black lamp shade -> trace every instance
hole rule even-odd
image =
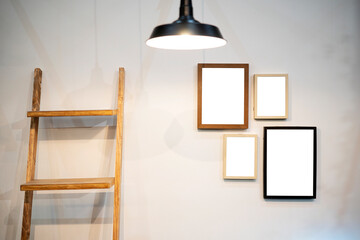
[[[215,26],[201,23],[195,20],[192,15],[192,6],[191,1],[181,1],[180,11],[180,15],[179,19],[174,22],[170,24],[166,24],[155,27],[150,37],[147,41],[146,44],[151,47],[167,49],[185,50],[196,49],[200,49],[213,48],[222,46],[226,44],[226,40],[224,40],[221,34],[219,29]]]

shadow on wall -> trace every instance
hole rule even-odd
[[[351,201],[351,197],[358,187],[356,180],[358,176],[358,171],[360,163],[360,148],[355,146],[360,146],[360,128],[358,124],[355,124],[356,121],[351,120],[349,121],[349,117],[353,113],[351,112],[344,116],[343,122],[350,121],[349,124],[346,136],[354,136],[350,138],[339,137],[339,139],[343,139],[342,144],[342,148],[346,149],[349,153],[343,158],[347,163],[347,172],[345,180],[344,179],[343,193],[341,196],[341,201],[339,204],[339,208],[337,212],[337,225],[341,227],[346,220],[346,214],[351,211],[349,209]],[[338,169],[340,169],[344,166],[344,162],[342,160],[340,164],[340,161]],[[339,172],[339,179],[343,178],[344,174]],[[355,139],[355,142],[349,144],[349,139]],[[354,111],[356,111],[356,105]]]
[[[16,14],[22,25],[24,30],[29,38],[33,46],[41,60],[45,65],[47,70],[51,76],[55,79],[54,83],[56,88],[58,92],[64,92],[60,79],[57,73],[53,63],[45,47],[31,22],[29,17],[20,1],[21,0],[12,0],[10,1],[14,9]]]
[[[24,117],[17,122],[10,124],[4,115],[4,111],[0,108],[0,118],[1,124],[0,129],[0,149],[3,154],[0,158],[1,166],[2,169],[8,169],[6,173],[1,176],[7,179],[3,181],[14,185],[7,185],[12,188],[8,191],[2,192],[0,196],[0,201],[4,202],[8,202],[7,209],[1,212],[3,214],[8,214],[4,216],[4,225],[6,226],[5,239],[16,239],[20,228],[21,230],[22,211],[24,195],[20,193],[20,186],[25,180],[28,147],[28,143],[27,139],[29,135],[29,122],[26,118],[25,108],[23,110],[23,105],[19,105],[20,109],[17,109],[16,112],[24,112]],[[31,102],[31,97],[32,88],[28,93],[27,101]]]
[[[112,211],[106,211],[102,213],[104,208],[112,208],[112,204],[114,195],[113,192],[93,192],[93,193],[78,191],[74,190],[72,193],[68,193],[61,191],[53,194],[41,193],[36,194],[34,198],[35,202],[34,208],[38,208],[40,215],[35,212],[33,214],[33,223],[52,224],[58,224],[50,221],[55,221],[61,224],[67,224],[67,221],[72,221],[78,224],[85,223],[98,223],[102,219],[106,219],[107,223],[112,223]],[[74,218],[74,212],[86,212],[91,210],[91,218],[82,218],[85,216],[78,215]],[[47,218],[39,215],[49,216],[48,222],[44,221]],[[55,202],[63,200],[59,205]],[[56,213],[53,212],[55,207]]]
[[[84,130],[84,134],[93,134],[93,137],[96,137],[96,132],[100,132],[102,128],[108,127],[112,129],[116,129],[116,116],[83,116],[79,117],[56,117],[40,118],[39,129],[58,130],[66,128],[76,129],[80,131],[80,129],[85,128],[91,128],[88,133]],[[85,138],[86,136],[77,135],[76,137],[80,137]]]
[[[219,151],[222,147],[222,137],[223,133],[222,133],[217,130],[205,130],[205,131],[197,129],[196,120],[197,115],[195,110],[191,111],[184,112],[174,117],[170,124],[167,128],[163,136],[163,140],[170,149],[183,157],[199,161],[215,159],[217,162],[219,158],[213,158],[214,152],[208,150],[212,146],[213,146],[212,142],[221,142],[218,146],[219,146]],[[204,142],[208,142],[210,144],[204,144]],[[220,154],[219,159],[222,159]]]
[[[40,192],[34,195],[32,225],[31,232],[35,239],[35,233],[34,229],[40,225],[66,225],[85,224],[89,224],[90,227],[88,239],[105,239],[110,232],[104,231],[99,231],[97,224],[112,224],[112,214],[113,196],[114,198],[113,192],[81,193],[81,191],[75,191],[78,193],[66,193],[44,194]]]
[[[92,106],[86,108],[95,109],[103,109],[103,101],[99,101],[99,99],[111,99],[113,107],[110,108],[116,109],[117,107],[116,102],[117,104],[118,82],[118,71],[116,71],[116,75],[114,86],[105,83],[103,79],[103,71],[97,64],[92,70],[89,84],[81,89],[77,89],[67,94],[65,99],[62,104],[62,106],[66,106],[70,108],[74,108],[74,106]],[[81,118],[73,118],[74,124]]]
[[[340,206],[338,210],[337,219],[337,224],[342,225],[346,219],[346,214],[352,210],[349,210],[352,195],[355,191],[358,186],[355,181],[358,176],[357,168],[359,170],[360,160],[360,148],[355,146],[360,146],[360,128],[358,123],[360,119],[357,121],[348,116],[354,116],[354,112],[358,112],[360,100],[360,94],[359,96],[360,86],[360,82],[358,77],[350,77],[353,76],[358,76],[359,70],[358,66],[360,65],[360,53],[358,50],[358,54],[354,54],[355,57],[351,61],[346,63],[346,65],[349,69],[342,77],[349,77],[349,79],[354,79],[351,83],[351,87],[353,90],[352,106],[348,106],[352,108],[348,113],[343,115],[341,119],[342,123],[348,123],[348,125],[342,125],[347,126],[346,133],[342,136],[348,136],[339,138],[339,139],[343,139],[341,146],[348,151],[347,159],[349,161],[348,166],[348,171],[346,179],[343,190],[342,199]],[[360,2],[357,2],[354,12],[360,13]],[[350,48],[346,49],[348,53],[354,53],[354,49]],[[351,46],[351,44],[339,43],[339,46]],[[351,40],[355,41],[353,42],[359,41],[360,36],[358,33],[357,38]],[[345,56],[349,56],[351,54],[346,54],[343,59],[344,63],[347,60]],[[357,15],[358,24],[360,21],[360,14],[355,14]],[[355,142],[349,142],[349,139],[355,139]],[[340,179],[344,175],[341,173]]]

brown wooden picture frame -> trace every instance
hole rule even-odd
[[[223,179],[256,179],[257,177],[257,141],[257,134],[223,134]]]
[[[254,119],[288,119],[288,74],[254,74],[253,79],[253,109]],[[259,83],[259,78],[266,79],[262,84],[265,86],[259,87],[261,83]],[[268,82],[265,85],[264,82]]]
[[[249,82],[249,64],[225,64],[203,63],[198,63],[198,98],[197,125],[198,129],[248,129]]]

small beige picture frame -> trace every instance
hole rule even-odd
[[[251,134],[223,134],[223,179],[257,179],[257,135]]]
[[[288,74],[255,74],[253,78],[253,87],[254,119],[288,119]]]

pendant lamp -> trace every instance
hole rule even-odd
[[[215,26],[201,23],[194,19],[193,14],[192,0],[181,0],[179,18],[171,24],[166,24],[155,27],[150,37],[146,42],[148,46],[162,49],[183,50],[190,50],[214,48],[223,46],[226,44],[226,40],[222,36],[219,29]]]

